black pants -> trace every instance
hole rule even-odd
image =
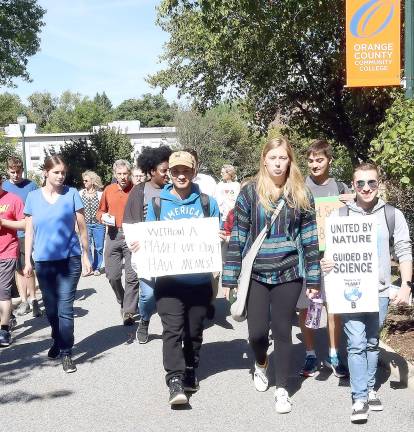
[[[163,362],[166,373],[167,386],[170,379],[176,376],[183,377],[186,366],[193,367],[198,366],[202,342],[205,316],[212,297],[211,283],[200,285],[179,285],[177,281],[170,277],[157,278],[154,292],[158,313],[162,321],[163,331],[162,337],[163,343]]]
[[[250,344],[254,352],[256,360],[260,365],[265,362],[269,345],[268,337],[270,324],[271,326],[275,349],[274,362],[274,366],[276,377],[276,387],[281,387],[286,388],[290,364],[290,356],[292,344],[291,334],[296,305],[298,299],[302,288],[302,279],[290,282],[276,285],[269,285],[252,279],[247,300],[247,318]]]

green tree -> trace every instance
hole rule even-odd
[[[129,99],[122,102],[115,110],[114,115],[114,119],[119,120],[139,120],[142,127],[158,127],[167,126],[171,124],[173,120],[176,107],[170,105],[162,95],[158,95],[144,94],[140,99]]]
[[[367,88],[363,89],[344,89],[345,79],[345,18],[343,2],[335,0],[287,0],[283,1],[257,0],[163,0],[158,10],[158,23],[170,36],[161,59],[168,67],[148,78],[150,83],[163,89],[176,85],[180,95],[187,94],[193,97],[197,107],[204,110],[216,104],[225,96],[231,99],[243,98],[251,114],[251,118],[265,132],[276,114],[280,114],[286,123],[298,128],[304,136],[323,136],[345,146],[355,163],[359,159],[366,159],[370,142],[374,138],[376,125],[382,121],[385,109],[392,103],[392,95],[388,89]]]
[[[52,114],[56,109],[58,101],[56,97],[53,97],[51,93],[47,92],[35,92],[27,98],[29,103],[28,110],[29,117],[32,122],[36,123],[38,129],[42,131],[46,124],[50,122]]]
[[[23,105],[19,96],[17,95],[6,92],[0,95],[0,126],[4,127],[17,122],[17,116],[23,113],[27,113],[27,108]]]
[[[16,146],[16,142],[11,142],[5,138],[4,133],[0,132],[0,175],[5,175],[7,170],[7,166],[6,162],[8,157],[15,155],[21,157],[21,156],[17,151]]]
[[[0,86],[12,86],[14,78],[20,77],[28,81],[29,75],[26,68],[29,57],[33,55],[39,50],[40,44],[40,40],[39,35],[41,28],[44,24],[42,19],[46,11],[38,5],[36,0],[2,0],[0,4]]]

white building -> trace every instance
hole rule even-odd
[[[134,148],[133,155],[134,160],[144,146],[157,147],[163,145],[167,145],[172,148],[177,146],[177,136],[175,127],[140,127],[140,122],[136,120],[132,121],[115,121],[105,126],[94,126],[92,130],[96,131],[102,128],[115,128],[129,137]],[[53,147],[57,153],[66,142],[83,138],[88,140],[90,133],[86,132],[60,133],[36,133],[36,124],[27,124],[25,131],[26,155],[26,162],[28,171],[39,172],[44,159],[45,151]],[[5,138],[18,139],[18,148],[21,152],[21,132],[18,124],[11,124],[5,128]]]

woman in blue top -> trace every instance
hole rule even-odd
[[[26,216],[26,240],[25,247],[26,259],[24,273],[29,278],[33,270],[30,260],[33,248],[35,268],[47,316],[52,329],[53,344],[48,353],[48,357],[57,358],[60,353],[64,371],[68,373],[77,371],[71,357],[71,352],[74,341],[74,327],[73,306],[77,284],[80,278],[82,266],[81,261],[82,257],[86,274],[91,272],[91,266],[88,256],[88,247],[87,232],[82,202],[77,190],[63,185],[66,176],[67,168],[65,163],[60,156],[56,155],[46,158],[44,165],[45,185],[41,188],[29,193],[25,205],[24,212]],[[82,243],[82,253],[80,247],[79,238],[74,228],[77,223]]]

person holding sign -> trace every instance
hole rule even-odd
[[[277,207],[281,210],[259,250],[253,265],[247,303],[247,318],[250,344],[255,355],[254,384],[257,391],[267,391],[269,384],[267,373],[268,365],[269,327],[271,327],[275,345],[274,367],[276,378],[275,406],[278,413],[287,413],[291,411],[291,403],[287,390],[287,382],[290,365],[290,356],[292,343],[291,334],[296,306],[305,277],[307,288],[307,295],[312,298],[319,294],[320,280],[320,272],[317,231],[313,199],[306,187],[296,162],[292,147],[285,137],[270,139],[263,148],[260,160],[260,169],[256,179],[242,189],[236,201],[234,213],[234,223],[224,268],[222,285],[227,299],[231,288],[236,288],[241,269],[242,260],[259,234],[270,221]],[[284,200],[284,206],[279,206]]]
[[[166,372],[166,382],[169,387],[170,396],[169,401],[170,405],[187,404],[188,400],[185,391],[196,392],[199,387],[196,372],[199,362],[203,331],[203,324],[212,295],[211,273],[190,274],[158,277],[155,284],[154,294],[156,301],[157,311],[161,319],[163,328],[163,361]],[[195,165],[193,156],[189,153],[184,151],[179,151],[171,154],[169,161],[169,170],[173,185],[166,185],[162,191],[158,201],[155,197],[148,205],[146,221],[188,219],[192,218],[213,217],[219,217],[219,209],[215,199],[201,193],[199,187],[191,182],[195,175]],[[207,196],[208,210],[204,203]]]
[[[355,423],[367,422],[368,410],[381,411],[383,406],[375,390],[375,377],[377,369],[379,350],[378,346],[380,326],[386,315],[389,299],[389,291],[391,278],[390,238],[393,238],[394,251],[399,263],[402,283],[398,293],[393,300],[393,304],[408,304],[411,289],[412,269],[412,253],[408,225],[401,211],[394,209],[394,227],[391,229],[386,210],[386,204],[378,196],[379,179],[377,167],[367,162],[356,167],[353,177],[353,183],[356,193],[356,201],[348,202],[345,215],[360,216],[375,215],[378,225],[377,237],[378,243],[378,272],[379,278],[377,286],[371,288],[379,291],[379,312],[366,312],[348,313],[342,315],[343,323],[347,340],[348,362],[353,403],[352,408],[351,421]],[[327,273],[333,270],[336,262],[323,258],[321,262],[322,270]]]
[[[344,183],[340,182],[329,176],[329,172],[333,157],[333,152],[332,147],[325,139],[317,139],[309,147],[307,151],[307,158],[309,174],[305,182],[316,201],[322,197],[338,197],[337,205],[341,201],[345,202],[353,197],[348,188]],[[300,373],[304,377],[313,377],[318,369],[318,364],[315,351],[314,330],[305,326],[306,315],[309,304],[309,300],[306,295],[306,286],[305,283],[297,305],[299,312],[299,322],[303,337],[306,353],[305,363]],[[328,318],[327,325],[329,348],[329,355],[324,364],[331,369],[336,377],[341,378],[347,376],[347,371],[340,358],[338,352],[341,336],[341,322],[340,315],[336,314],[332,314],[328,312]],[[321,294],[326,306],[324,287],[322,282],[321,289]],[[323,226],[323,219],[317,223],[319,232],[323,227],[319,226],[320,222]],[[319,244],[321,247],[321,238],[319,238]]]

